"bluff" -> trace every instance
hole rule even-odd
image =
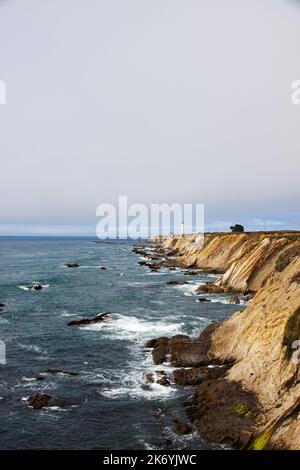
[[[172,263],[179,266],[220,272],[219,280],[210,284],[210,293],[219,287],[226,292],[251,292],[254,296],[249,306],[221,323],[209,326],[197,339],[177,338],[153,342],[153,356],[161,358],[160,363],[168,353],[172,364],[178,368],[175,372],[183,384],[192,384],[196,386],[192,400],[186,404],[187,414],[199,432],[210,440],[238,448],[251,449],[300,449],[300,232],[266,232],[260,233],[225,234],[206,234],[201,248],[195,236],[168,237],[160,242],[162,247],[167,250]]]

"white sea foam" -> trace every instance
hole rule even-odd
[[[112,334],[115,339],[123,339],[136,340],[145,337],[157,336],[165,334],[173,335],[182,332],[183,323],[167,323],[163,321],[151,322],[132,316],[130,316],[119,314],[113,314],[111,318],[103,322],[80,327],[80,329],[85,330],[100,331],[105,334],[105,333]]]
[[[38,353],[42,353],[42,349],[38,346],[29,344],[18,343],[18,345],[21,349]]]
[[[196,288],[198,287],[199,283],[188,283],[190,284],[176,285],[174,286],[175,288],[180,290],[183,291],[184,295],[188,296],[192,296],[195,295]]]
[[[240,304],[232,304],[234,303],[230,302],[230,298],[228,295],[218,294],[204,294],[200,296],[198,296],[197,302],[199,298],[205,298],[206,298],[211,301],[208,303],[219,303],[228,305],[232,305],[239,306],[237,305],[245,306],[249,305],[250,301],[246,301],[241,298],[240,299]]]

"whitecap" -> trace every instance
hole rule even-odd
[[[21,349],[38,353],[42,353],[42,349],[38,346],[29,344],[18,343],[18,345]]]
[[[150,322],[133,316],[118,314],[114,314],[111,318],[104,322],[83,326],[79,328],[82,330],[100,331],[105,334],[106,333],[112,334],[114,339],[128,339],[132,341],[141,339],[141,336],[148,337],[168,334],[171,335],[182,333],[183,323],[167,323],[163,321]]]

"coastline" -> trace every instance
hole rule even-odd
[[[227,294],[248,297],[250,303],[245,310],[237,312],[221,323],[209,325],[197,339],[181,335],[170,338],[156,338],[147,342],[146,346],[152,349],[152,356],[155,364],[162,364],[167,360],[176,368],[171,379],[180,386],[191,385],[195,386],[192,399],[184,404],[187,416],[200,434],[212,442],[240,449],[300,449],[299,425],[297,420],[300,409],[300,383],[299,368],[295,360],[295,342],[300,338],[299,318],[300,314],[300,232],[259,232],[236,234],[205,234],[203,247],[199,248],[191,243],[197,241],[194,235],[175,236],[171,235],[163,240],[157,237],[149,241],[146,246],[151,247],[151,255],[144,253],[151,261],[146,264],[150,269],[156,271],[165,266],[205,272],[218,273],[219,277],[216,281],[207,283],[196,290],[199,296],[223,292]],[[142,247],[136,253],[143,254]]]

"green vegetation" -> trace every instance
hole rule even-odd
[[[266,431],[260,435],[253,441],[252,448],[254,450],[263,450],[272,436],[272,432],[270,431]]]
[[[287,356],[290,358],[293,352],[292,345],[295,340],[299,340],[300,338],[300,308],[298,308],[290,317],[287,322],[285,326],[283,341],[283,345],[288,347],[287,348]]]
[[[255,412],[249,408],[247,404],[243,403],[236,403],[232,409],[231,412],[240,416],[244,416],[245,418],[250,419],[254,418],[255,414]]]

